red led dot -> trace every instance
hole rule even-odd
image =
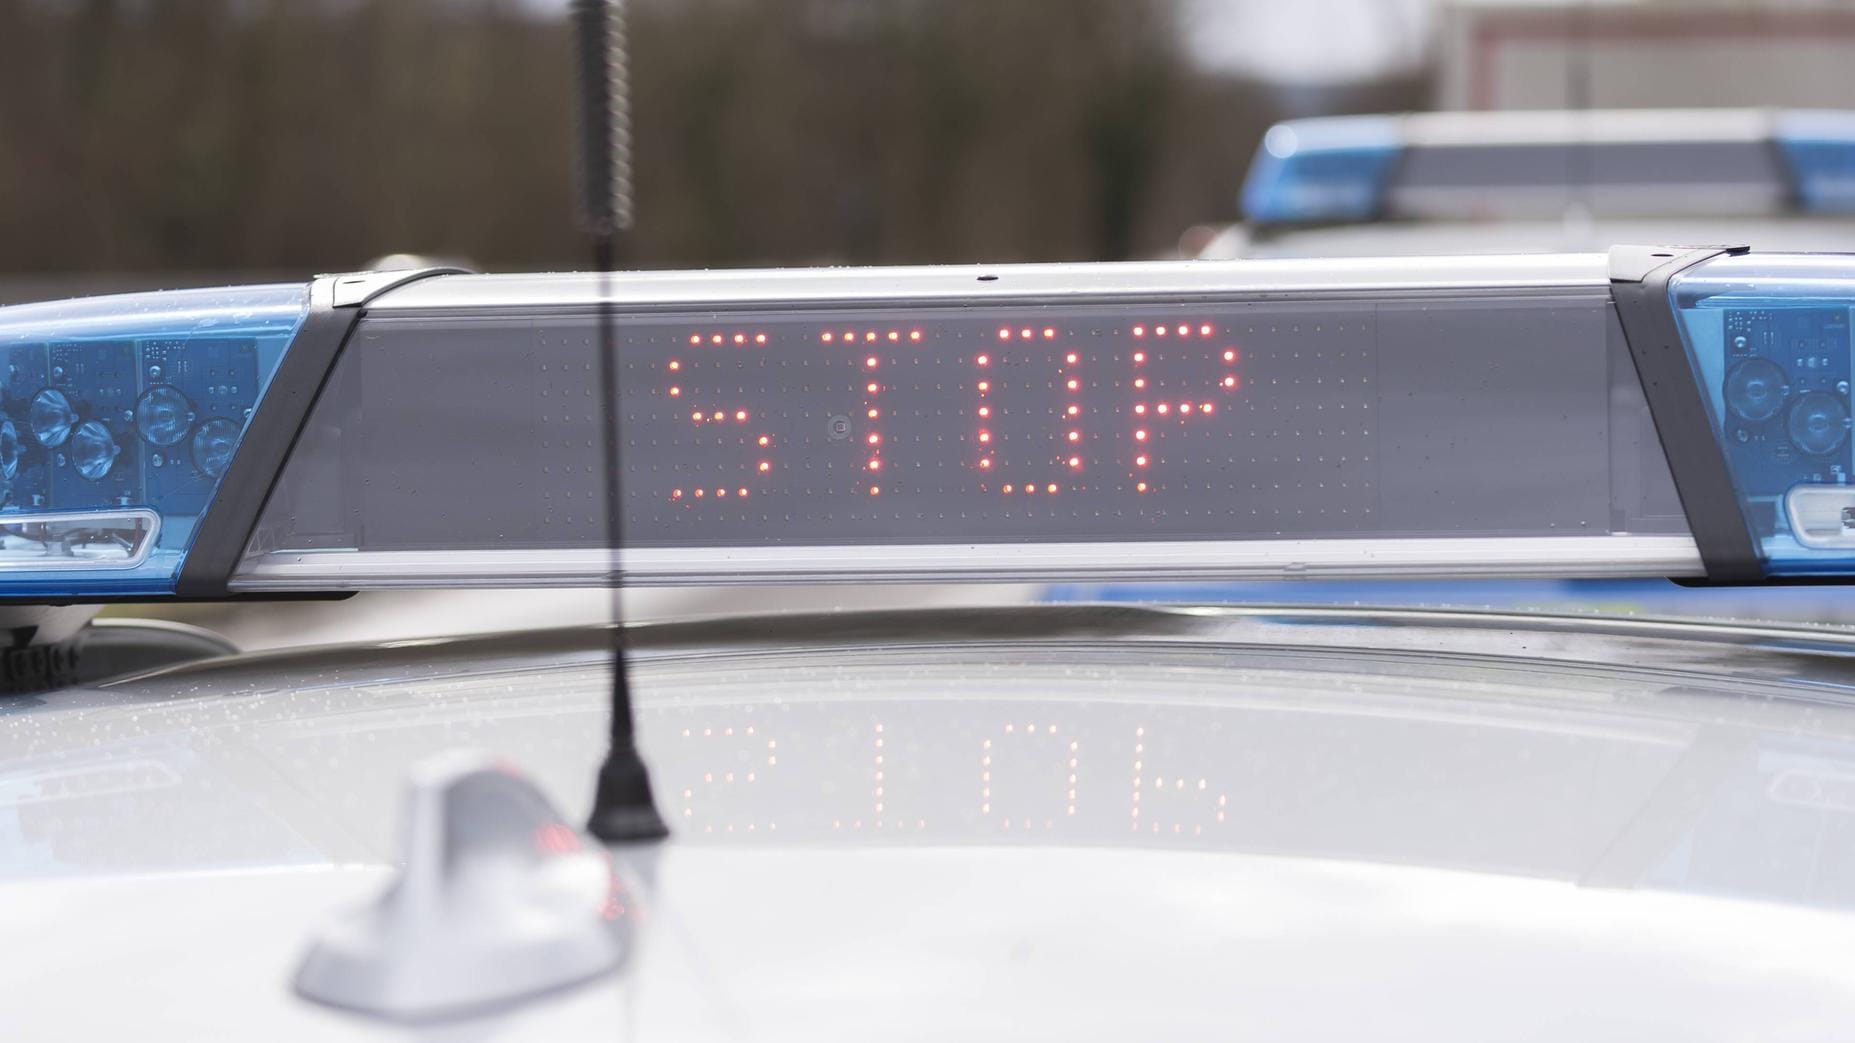
[[[696,411],[691,414],[692,421],[699,423],[703,420],[703,415],[700,411]]]
[[[1215,329],[1209,324],[1205,324],[1200,327],[1200,335],[1208,337],[1212,335]]]
[[[1046,491],[1051,494],[1054,494],[1058,492],[1058,487],[1055,483],[1051,483],[1046,486]]]
[[[691,335],[688,342],[692,345],[698,345],[701,343],[701,339],[700,335]]]
[[[878,366],[879,362],[878,358],[874,356],[870,356],[865,358],[865,364],[866,368],[875,368]]]
[[[1161,402],[1157,406],[1157,412],[1163,415],[1168,414],[1170,408],[1168,403]]]
[[[757,440],[757,445],[764,447],[770,445],[770,437],[766,435],[761,435]]]
[[[881,438],[880,434],[873,432],[866,437],[866,442],[871,445],[875,445],[880,444]]]
[[[1148,490],[1148,484],[1145,482],[1139,482],[1136,486],[1137,491],[1143,493]]]
[[[681,393],[680,387],[676,386],[672,386],[669,390],[669,394],[673,397],[679,397]]]
[[[1177,328],[1178,335],[1182,337],[1188,336],[1190,331],[1188,326],[1182,325]]]
[[[1146,330],[1144,326],[1135,326],[1132,332],[1135,337],[1144,337],[1146,333]]]
[[[1139,429],[1135,431],[1134,436],[1138,441],[1145,441],[1148,436],[1148,432],[1144,429]]]
[[[1145,388],[1146,384],[1145,378],[1136,378],[1133,383],[1133,386],[1138,389]]]
[[[717,345],[723,344],[724,337],[720,334],[714,334],[711,339],[712,344]]]
[[[854,331],[845,331],[842,335],[842,339],[846,342],[850,342],[855,339],[855,335]]]
[[[982,354],[975,357],[975,363],[979,366],[988,366],[990,361],[989,356]]]
[[[736,422],[745,422],[748,418],[748,413],[744,410],[736,411],[735,418]]]
[[[680,499],[683,495],[683,490],[679,488],[672,491],[672,499]]]
[[[989,391],[989,382],[985,381],[979,381],[976,389],[982,393]]]
[[[1002,492],[1005,494],[1011,494],[1014,490],[1014,486],[1011,484],[1005,484],[1002,488]]]
[[[768,338],[765,333],[757,333],[754,338],[756,344],[759,344],[763,345],[767,343]]]
[[[900,341],[900,335],[899,331],[888,331],[887,339],[892,342]]]
[[[990,469],[992,466],[992,462],[991,458],[983,458],[979,460],[978,465],[981,469]]]
[[[918,342],[922,340],[922,330],[910,330],[909,339],[914,342]]]
[[[867,466],[869,470],[876,471],[881,469],[881,462],[880,458],[873,458],[868,461]]]
[[[1034,494],[1037,490],[1035,485],[1027,483],[1023,487],[1023,491],[1027,494]]]
[[[1066,410],[1067,415],[1071,416],[1075,416],[1079,414],[1079,406],[1072,404],[1067,407]]]
[[[749,491],[747,488],[743,487],[737,490],[739,496],[743,498],[747,497],[749,495]]]
[[[1074,352],[1066,354],[1065,361],[1067,364],[1074,365],[1078,363],[1080,357]]]
[[[1135,465],[1139,467],[1144,467],[1148,465],[1148,457],[1144,455],[1140,455],[1135,458]]]
[[[989,406],[980,406],[977,411],[978,415],[983,418],[991,416],[991,410]]]
[[[725,413],[718,411],[713,414],[713,420],[718,422],[725,419]]]
[[[1146,362],[1146,353],[1137,351],[1133,354],[1132,359],[1135,364],[1140,364]]]
[[[1054,339],[1056,335],[1054,328],[1046,328],[1042,331],[1044,339]]]
[[[1154,331],[1157,336],[1166,336],[1169,332],[1168,327],[1161,325],[1163,326],[1156,326]]]
[[[1209,402],[1200,404],[1200,413],[1209,414],[1213,412],[1213,405]]]
[[[668,364],[668,369],[672,371],[677,371],[681,368],[679,360],[671,360]]]
[[[992,436],[989,431],[982,431],[984,430],[978,432],[977,439],[981,444],[989,444]]]
[[[877,333],[874,331],[868,331],[865,335],[865,342],[875,342],[877,338]]]
[[[763,473],[771,471],[771,465],[770,461],[761,460],[757,466],[759,471]]]
[[[722,488],[716,490],[716,496],[719,498],[725,498],[728,494],[728,490]]]
[[[1082,463],[1081,458],[1072,456],[1068,460],[1068,466],[1073,469],[1079,469]]]
[[[1237,354],[1234,349],[1228,349],[1223,352],[1223,360],[1227,362],[1233,362],[1236,360]]]
[[[1066,380],[1066,388],[1071,391],[1076,391],[1079,387],[1079,381],[1075,379]]]
[[[878,496],[880,493],[880,487],[876,486],[872,486],[869,491],[870,496]]]
[[[1225,376],[1222,382],[1224,387],[1229,388],[1235,388],[1238,384],[1238,379],[1234,376]]]
[[[1002,327],[998,332],[998,338],[1001,340],[1008,340],[1010,336],[1010,330]]]
[[[733,336],[734,343],[738,345],[745,344],[747,339],[745,334],[738,333]]]
[[[705,496],[705,490],[699,488],[696,489],[694,494],[697,498],[701,498]]]
[[[1067,433],[1067,439],[1072,443],[1079,442],[1081,436],[1079,431],[1072,430]]]
[[[875,419],[879,417],[879,410],[873,408],[868,410],[867,411],[866,416],[871,419]]]
[[[1192,410],[1192,404],[1188,402],[1183,402],[1179,404],[1179,409],[1182,414],[1189,414]]]
[[[1033,331],[1028,328],[1020,330],[1020,337],[1027,340],[1033,338]]]
[[[879,393],[879,385],[875,383],[870,383],[866,385],[866,392],[873,395]]]
[[[1138,415],[1144,415],[1147,411],[1147,406],[1144,404],[1137,404],[1134,408],[1134,412]]]

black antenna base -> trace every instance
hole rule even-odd
[[[655,806],[648,771],[635,747],[612,748],[599,773],[593,810],[588,821],[588,831],[602,841],[613,842],[655,840],[669,836],[668,827]]]

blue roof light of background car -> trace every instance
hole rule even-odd
[[[1402,149],[1397,117],[1360,116],[1297,120],[1277,124],[1268,130],[1245,179],[1241,201],[1246,218],[1257,223],[1368,219],[1378,211],[1392,168]]]
[[[0,454],[0,547],[0,597],[114,596],[171,593],[200,514],[210,500],[225,463],[308,310],[306,283],[111,296],[0,308]],[[50,551],[30,553],[34,539],[7,517],[84,517],[151,509],[159,520],[159,536],[145,560],[131,568],[113,561],[77,564]]]
[[[1719,256],[1676,276],[1670,283],[1669,297],[1743,510],[1758,542],[1768,575],[1855,575],[1855,527],[1844,546],[1805,545],[1794,531],[1788,507],[1793,489],[1808,489],[1855,497],[1855,431],[1851,431],[1851,307],[1855,305],[1855,269],[1846,255]]]
[[[1799,110],[1780,113],[1777,117],[1775,137],[1792,179],[1797,199],[1805,210],[1823,212],[1855,212],[1855,111]]]

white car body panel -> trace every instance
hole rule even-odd
[[[0,965],[7,1039],[533,1039],[1127,1038],[1354,1040],[1834,1039],[1855,1013],[1855,707],[1854,640],[1835,632],[1297,609],[1162,613],[1077,607],[654,627],[637,632],[640,735],[674,839],[620,853],[648,884],[633,958],[619,974],[506,1012],[437,1026],[399,1027],[315,1007],[290,993],[290,977],[313,931],[388,882],[400,775],[410,762],[455,747],[489,748],[524,767],[571,816],[585,813],[604,729],[603,637],[594,630],[248,656],[12,702],[0,741]]]

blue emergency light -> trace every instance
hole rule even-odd
[[[1546,213],[1572,202],[1633,217],[1692,212],[1714,217],[1782,212],[1855,213],[1855,110],[1615,110],[1598,112],[1468,112],[1308,118],[1279,122],[1266,132],[1242,187],[1241,208],[1249,223],[1265,226],[1443,217],[1474,218]]]
[[[290,594],[398,586],[605,584],[615,579],[603,512],[596,320],[601,300],[614,302],[627,580],[638,584],[976,579],[1046,581],[1663,576],[1732,583],[1855,573],[1855,446],[1850,431],[1855,257],[1635,248],[1604,255],[634,274],[504,276],[427,272],[325,277],[306,285],[147,294],[0,309],[0,599],[28,602]]]

